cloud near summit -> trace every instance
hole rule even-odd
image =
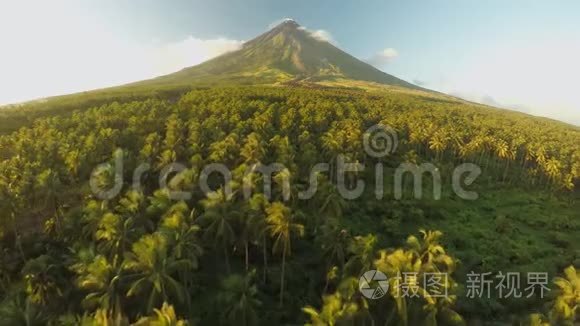
[[[380,67],[385,65],[391,62],[397,57],[399,56],[399,54],[397,50],[393,48],[386,48],[371,57],[366,60],[367,62],[368,63],[376,67]]]
[[[304,26],[300,26],[299,29],[303,30],[309,33],[311,36],[320,41],[328,42],[334,45],[338,45],[338,42],[334,38],[330,32],[324,29],[320,29],[314,30],[308,28]],[[273,22],[268,25],[268,29],[271,29],[276,26],[284,22],[291,21],[298,23],[295,19],[289,18],[283,18]]]
[[[302,28],[305,30],[310,33],[310,35],[317,39],[317,40],[322,41],[328,42],[332,44],[336,45],[338,44],[331,34],[331,33],[327,31],[322,29],[316,30],[309,30],[306,28]]]
[[[153,61],[156,65],[156,70],[160,73],[164,74],[173,72],[183,68],[195,65],[225,53],[240,49],[245,41],[224,38],[222,37],[214,39],[202,39],[190,36],[181,41],[160,46],[153,49]]]

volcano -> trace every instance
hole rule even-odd
[[[287,19],[280,24],[263,34],[243,44],[241,49],[221,55],[195,66],[187,68],[177,72],[140,83],[151,84],[221,84],[226,83],[239,84],[311,83],[330,82],[336,82],[348,80],[355,81],[369,82],[418,90],[424,89],[388,74],[360,60],[345,52],[301,26],[293,20]]]

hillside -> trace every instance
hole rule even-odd
[[[294,21],[288,20],[252,40],[246,42],[240,50],[224,54],[201,64],[165,76],[121,86],[48,98],[0,108],[0,133],[17,130],[21,126],[30,125],[35,118],[66,113],[75,109],[104,104],[113,100],[124,102],[154,97],[155,98],[175,99],[192,89],[220,86],[261,85],[283,86],[288,85],[310,87],[341,87],[402,92],[409,92],[428,97],[453,99],[452,97],[427,90],[387,74],[339,49],[330,43],[317,39]]]
[[[541,322],[573,325],[579,297],[580,235],[580,129],[569,125],[516,112],[479,105],[417,87],[365,64],[327,42],[320,41],[292,21],[287,21],[245,44],[243,48],[173,74],[125,86],[38,101],[0,113],[0,325],[330,325],[537,325]],[[506,273],[518,273],[521,297],[501,297],[505,288],[492,286],[489,296],[469,297],[473,273],[490,275],[495,280]],[[389,278],[386,290],[364,277],[376,269]],[[528,277],[537,273],[545,274],[549,295],[540,294],[537,282]],[[445,277],[434,292],[422,280],[435,274]],[[399,294],[403,285],[415,289],[412,297]],[[371,286],[382,291],[369,296],[362,290]],[[278,167],[270,176],[259,168]],[[342,163],[353,163],[354,168],[345,169]],[[362,184],[363,190],[351,195]]]
[[[385,73],[368,64],[361,61],[339,49],[325,40],[318,39],[305,29],[292,20],[287,20],[267,32],[245,43],[241,49],[225,54],[193,67],[187,68],[175,73],[144,82],[144,84],[197,82],[206,81],[234,82],[243,84],[250,83],[313,82],[328,81],[343,79],[372,82],[418,90],[422,88]]]
[[[167,302],[183,318],[209,324],[216,320],[225,325],[239,325],[241,317],[247,325],[303,323],[337,304],[357,304],[347,312],[354,318],[372,318],[359,325],[384,324],[387,318],[419,325],[433,308],[441,325],[455,325],[493,319],[503,323],[509,314],[523,321],[529,313],[542,310],[547,298],[468,300],[463,286],[468,272],[504,271],[560,273],[567,265],[580,263],[578,207],[578,177],[579,133],[563,125],[506,111],[487,111],[458,102],[438,101],[399,93],[375,94],[362,91],[276,87],[230,87],[192,91],[175,102],[153,99],[122,104],[114,103],[36,122],[35,126],[0,138],[0,220],[2,259],[0,299],[0,324],[12,324],[28,309],[36,309],[37,315],[28,316],[40,324],[66,317],[78,324],[83,320],[140,320]],[[428,273],[433,267],[450,274],[449,299],[409,298],[407,310],[395,310],[391,296],[381,300],[367,300],[356,293],[359,274],[375,266],[395,277],[392,265],[403,252],[411,264],[397,267],[406,272]],[[411,180],[404,181],[404,197],[398,201],[392,187],[396,167],[405,162],[436,164],[443,178],[442,199],[433,198],[432,180],[423,184],[423,197],[416,200]],[[289,169],[291,198],[285,201],[278,173],[271,198],[262,193],[263,179],[255,179],[254,194],[248,202],[243,196],[244,173],[255,163],[281,163]],[[366,192],[352,201],[340,197],[335,161],[339,154],[364,163],[367,168],[349,176],[366,182]],[[397,151],[384,158],[370,157],[361,143],[366,129],[377,123],[391,126],[399,136]],[[478,192],[480,199],[468,201],[458,198],[449,181],[455,165],[468,162],[479,164],[484,172],[469,188]],[[214,192],[206,195],[200,187],[200,170],[209,163],[225,164],[234,176],[226,185],[219,178],[209,180]],[[115,182],[114,168],[118,157],[123,157],[124,185],[116,196],[101,200],[87,183],[92,177],[100,187],[110,188]],[[311,200],[300,200],[297,192],[308,187],[309,169],[318,162],[329,162],[332,170],[319,176],[319,190]],[[159,177],[170,162],[180,162],[187,167],[170,180],[168,188],[160,188]],[[384,198],[377,201],[374,191],[377,180],[372,167],[379,163],[385,167]],[[209,308],[236,305],[241,295],[248,297],[246,316]],[[141,188],[132,188],[133,173],[145,163],[151,168],[142,176]],[[175,201],[168,191],[187,191],[192,196]],[[431,253],[433,261],[418,264],[430,248],[441,248]],[[225,196],[225,187],[232,187],[234,196]],[[157,290],[153,282],[158,282],[168,290]],[[433,231],[423,234],[417,233],[421,227]],[[385,315],[385,305],[396,312]],[[31,308],[21,306],[24,297]]]

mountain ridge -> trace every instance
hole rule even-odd
[[[316,38],[313,33],[292,20],[288,20],[244,43],[241,49],[223,54],[199,64],[167,75],[122,85],[35,99],[19,103],[0,106],[0,134],[16,131],[21,127],[31,125],[36,118],[67,113],[79,109],[102,105],[112,101],[125,102],[153,97],[173,100],[194,89],[220,87],[259,86],[356,89],[362,91],[377,92],[402,93],[437,100],[449,100],[485,108],[492,107],[417,86],[386,73],[352,56],[328,42]],[[539,119],[546,119],[573,127],[576,131],[580,126],[562,121],[544,117],[534,116]],[[502,110],[517,111],[506,108],[496,108]]]
[[[281,83],[294,82],[305,83],[330,82],[340,80],[350,80],[368,82],[417,90],[430,91],[388,74],[365,62],[358,59],[325,40],[317,38],[309,31],[293,20],[288,19],[271,29],[244,43],[240,49],[223,54],[194,66],[185,68],[177,72],[152,79],[135,83],[138,84],[193,83],[219,81],[227,81],[244,84],[257,83]]]

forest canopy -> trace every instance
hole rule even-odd
[[[379,92],[335,88],[275,87],[223,87],[193,90],[181,96],[184,89],[158,96],[91,103],[97,106],[47,114],[0,136],[0,230],[2,255],[0,269],[0,324],[172,324],[212,324],[237,325],[305,323],[316,325],[434,324],[457,325],[479,320],[534,322],[573,322],[578,314],[580,284],[576,267],[580,262],[578,188],[580,184],[580,130],[570,125],[459,101],[394,92]],[[347,187],[362,179],[371,184],[378,182],[372,168],[379,162],[387,172],[383,184],[392,185],[394,172],[401,163],[431,163],[439,169],[443,180],[442,199],[431,197],[433,183],[425,182],[423,199],[413,197],[413,180],[405,177],[403,198],[395,200],[392,187],[385,187],[385,198],[377,200],[371,187],[353,201],[342,197],[337,188],[338,176],[336,164],[338,155],[367,168],[347,174]],[[466,275],[471,272],[546,272],[550,277],[550,297],[466,300]],[[383,272],[392,280],[403,271],[422,275],[433,271],[449,273],[446,298],[435,298],[424,292],[415,298],[401,298],[390,292],[377,301],[368,299],[359,293],[359,277],[371,268]],[[398,139],[396,150],[384,157],[371,157],[364,150],[365,131],[377,124],[392,128]],[[455,166],[464,163],[475,163],[483,172],[470,187],[480,195],[476,201],[461,200],[452,192],[451,176]],[[271,196],[264,195],[264,177],[253,178],[251,198],[243,198],[244,174],[256,164],[280,163],[286,168],[274,174]],[[122,187],[116,197],[99,199],[88,184],[91,178],[106,188],[115,184],[115,157],[123,158]],[[233,174],[230,182],[210,177],[211,193],[199,188],[201,171],[210,163],[223,163]],[[308,187],[312,167],[318,163],[329,163],[329,171],[317,174],[318,190],[310,200],[298,200],[298,193]],[[177,162],[186,167],[161,187],[158,180],[165,166]],[[141,175],[139,189],[132,187],[135,170],[145,162],[150,168]],[[170,198],[170,191],[186,191],[192,195],[183,201]],[[290,179],[290,196],[283,195],[283,177]]]

